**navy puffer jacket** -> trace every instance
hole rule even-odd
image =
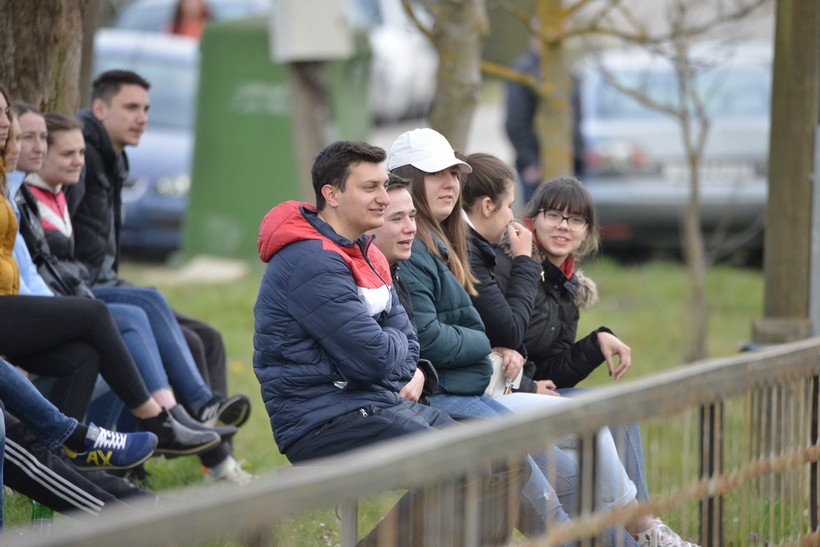
[[[255,306],[254,366],[275,439],[281,452],[285,454],[292,443],[310,431],[335,417],[362,408],[385,408],[399,403],[398,392],[413,376],[418,358],[418,343],[415,333],[391,283],[389,267],[385,258],[366,236],[352,242],[334,232],[307,203],[287,202],[272,209],[262,222],[258,243],[261,260],[269,263],[263,277]]]

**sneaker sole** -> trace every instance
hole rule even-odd
[[[155,455],[161,455],[170,458],[191,455],[197,455],[207,451],[215,447],[221,443],[222,439],[218,436],[211,441],[211,442],[194,447],[183,449],[177,449],[157,447],[154,452]]]
[[[73,464],[76,470],[85,472],[92,471],[126,470],[129,470],[142,464],[152,457],[156,453],[156,449],[146,455],[141,459],[126,466],[110,465],[92,466],[88,466]]]
[[[238,399],[226,407],[218,414],[217,423],[224,425],[238,427],[242,426],[248,420],[250,413],[250,406],[246,399]]]

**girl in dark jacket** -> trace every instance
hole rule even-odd
[[[594,282],[575,269],[576,260],[595,253],[599,245],[597,215],[589,193],[576,178],[560,178],[541,185],[523,211],[525,222],[534,232],[533,257],[541,263],[543,271],[536,295],[536,301],[525,339],[529,359],[536,366],[532,376],[535,381],[550,379],[559,388],[571,388],[584,379],[599,365],[606,362],[611,376],[617,380],[624,376],[631,365],[631,350],[606,327],[601,326],[576,342],[579,311],[597,302],[597,289]],[[502,290],[507,290],[513,282],[507,247],[500,257],[496,271],[498,283]]]
[[[578,300],[590,303],[598,296],[594,284],[578,271],[568,279],[560,269],[549,261],[527,227],[513,220],[514,174],[500,159],[487,154],[474,154],[465,158],[473,170],[467,177],[463,194],[463,206],[470,226],[470,262],[473,273],[479,279],[477,296],[473,296],[473,303],[484,321],[488,337],[493,345],[517,348],[518,360],[526,361],[519,391],[548,395],[571,395],[581,390],[574,389],[581,371],[593,369],[605,360],[603,350],[609,353],[609,364],[617,354],[621,362],[609,365],[619,379],[629,366],[629,349],[603,326],[576,343],[575,336],[578,319]],[[612,430],[613,437],[624,440],[617,445],[626,470],[638,489],[637,497],[642,500],[648,497],[640,430],[636,423]],[[579,216],[585,221],[577,231],[570,225],[560,239],[574,241],[589,240],[584,249],[589,251],[597,247],[597,221],[589,200]],[[535,192],[540,196],[548,192],[546,184]],[[560,275],[564,281],[557,282],[552,278]],[[554,367],[542,366],[546,363],[557,363]],[[556,296],[554,287],[560,287]]]

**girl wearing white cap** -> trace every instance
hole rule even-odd
[[[461,173],[471,173],[471,166],[457,158],[446,137],[431,129],[415,129],[399,136],[392,146],[388,159],[388,170],[410,180],[416,213],[417,234],[412,244],[411,258],[401,264],[401,277],[410,293],[422,356],[432,362],[440,376],[437,391],[429,397],[431,405],[455,415],[486,418],[504,414],[505,408],[516,412],[568,403],[559,398],[526,393],[518,393],[492,398],[483,395],[493,372],[488,356],[492,350],[481,320],[468,295],[476,293],[467,255],[467,229],[461,215]],[[628,477],[618,457],[615,445],[608,430],[604,427],[598,434],[598,472],[596,476],[596,500],[599,507],[613,508],[636,504],[636,487]],[[650,515],[642,515],[626,524],[628,533],[612,539],[635,545],[633,537],[640,536],[643,541],[654,524]],[[575,491],[574,476],[562,468],[558,482],[551,468],[547,473],[565,505]],[[663,537],[664,545],[691,545],[671,536],[675,533],[657,529],[654,545]]]

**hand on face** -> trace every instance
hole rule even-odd
[[[514,256],[532,256],[532,248],[533,234],[525,226],[518,222],[514,221],[507,225],[506,229],[510,245],[510,250]]]

